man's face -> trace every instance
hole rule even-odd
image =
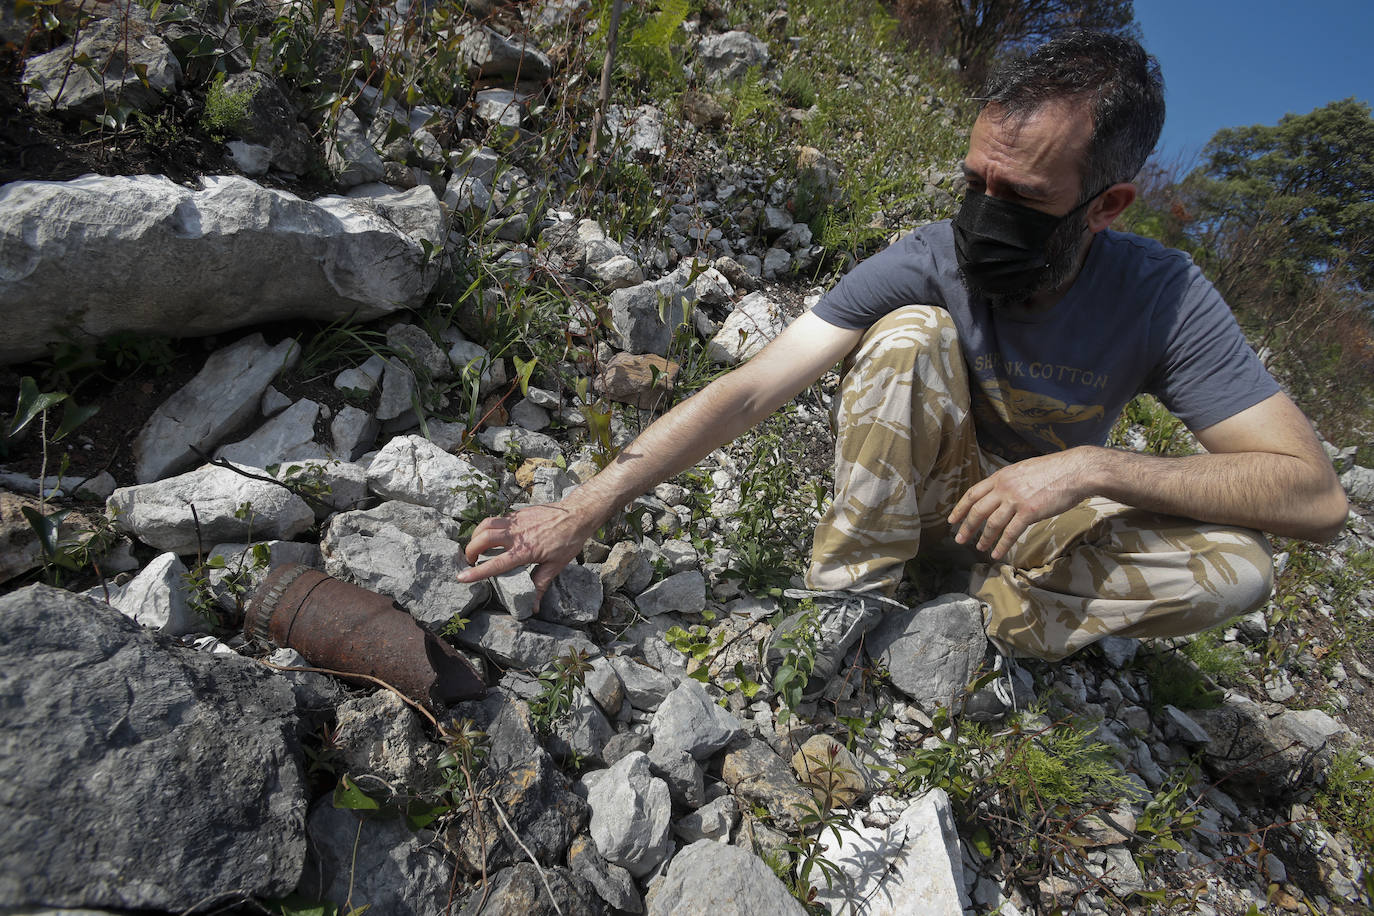
[[[989,105],[975,122],[970,137],[969,150],[962,167],[971,194],[983,193],[1055,216],[1063,216],[1076,208],[1082,190],[1080,167],[1087,154],[1092,131],[1091,118],[1085,106],[1066,100],[1053,100],[1028,115],[1004,119],[998,105]],[[1046,242],[1045,253],[1049,266],[1032,285],[1008,292],[992,293],[977,288],[965,277],[965,283],[995,306],[1021,304],[1066,287],[1077,273],[1088,235],[1082,212],[1060,224]]]

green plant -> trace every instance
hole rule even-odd
[[[1079,821],[1098,807],[1116,801],[1130,782],[1116,764],[1111,748],[1094,739],[1095,728],[1070,721],[1048,722],[1039,708],[1014,717],[1005,728],[995,731],[976,724],[953,728],[933,746],[916,748],[898,760],[895,787],[903,791],[922,791],[933,786],[947,790],[958,817],[968,826],[975,847],[986,856],[999,856],[1010,872],[1034,883],[1052,861],[1087,872],[1079,856],[1074,830]],[[949,722],[947,714],[941,713],[937,729]]]
[[[242,618],[249,595],[255,586],[255,574],[268,568],[270,561],[270,547],[265,543],[255,543],[235,557],[233,568],[222,554],[200,557],[183,575],[190,607],[200,618],[212,625],[220,624],[220,613],[217,592],[224,593],[235,606],[235,617]],[[254,514],[251,504],[244,502],[235,510],[235,518],[250,521],[248,538],[251,542],[251,524]]]
[[[1247,670],[1243,651],[1234,645],[1226,643],[1217,631],[1205,631],[1178,647],[1145,654],[1137,659],[1137,664],[1146,675],[1151,686],[1149,708],[1156,713],[1170,705],[1183,709],[1208,709],[1220,706],[1224,695],[1215,685],[1216,681],[1230,682],[1238,679]]]
[[[1153,396],[1143,393],[1128,403],[1114,426],[1108,442],[1115,447],[1128,447],[1131,443],[1130,435],[1134,431],[1143,438],[1143,453],[1158,455],[1184,455],[1193,454],[1193,449],[1188,443],[1188,433],[1183,423],[1175,417]]]
[[[206,94],[200,125],[213,140],[222,141],[226,134],[242,124],[248,117],[251,103],[257,92],[256,85],[241,90],[233,91],[225,89],[225,73],[220,73],[215,76]]]
[[[1351,840],[1361,857],[1367,861],[1374,859],[1374,808],[1369,805],[1370,792],[1374,790],[1374,770],[1362,763],[1363,755],[1355,749],[1345,749],[1334,756],[1325,774],[1325,781],[1314,798],[1314,806],[1323,822],[1343,834]]]
[[[567,654],[554,660],[539,676],[540,692],[530,703],[532,725],[541,732],[547,732],[549,728],[571,710],[576,691],[583,686],[586,673],[592,670],[585,651],[569,649]]]
[[[684,36],[682,27],[689,13],[689,0],[657,0],[655,12],[645,15],[633,4],[627,6],[621,29],[626,37],[621,44],[621,66],[637,81],[675,84],[681,81],[681,65],[674,51]],[[609,27],[608,20],[604,20],[603,35]],[[609,17],[609,3],[605,9],[605,15]]]
[[[812,792],[812,798],[803,805],[804,811],[798,819],[798,831],[781,847],[793,855],[796,861],[795,871],[788,883],[793,896],[804,904],[813,904],[819,890],[812,881],[812,873],[819,872],[829,886],[840,872],[838,866],[823,855],[829,850],[823,839],[828,829],[838,845],[844,843],[840,829],[847,821],[842,810],[837,810],[834,788],[845,782],[845,777],[854,775],[839,760],[839,746],[831,744],[821,760],[812,759],[802,784]]]
[[[781,724],[791,717],[802,704],[803,693],[814,669],[816,648],[821,610],[810,598],[801,600],[794,620],[789,621],[785,630],[773,638],[772,647],[781,657],[772,680],[772,687],[780,702],[778,719]]]

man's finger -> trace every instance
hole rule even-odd
[[[1015,507],[1004,502],[989,514],[983,525],[981,534],[978,541],[978,549],[985,550],[995,545],[999,540],[1002,532],[1010,522],[1012,522],[1016,514]]]
[[[458,581],[468,583],[503,574],[521,566],[526,565],[527,561],[508,552],[493,557],[459,572],[457,576]]]
[[[993,560],[1001,560],[1029,526],[1028,521],[1017,515],[1003,530],[1000,539],[991,552]]]
[[[475,564],[482,554],[495,547],[509,547],[513,543],[509,519],[485,519],[474,532],[465,549],[465,557],[470,564]]]

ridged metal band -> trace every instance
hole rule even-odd
[[[245,621],[246,634],[250,639],[254,639],[270,644],[269,624],[279,602],[290,585],[303,574],[312,568],[308,566],[298,565],[282,576],[256,604],[256,613],[250,613]]]

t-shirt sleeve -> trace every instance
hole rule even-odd
[[[931,235],[941,229],[942,224],[933,224],[912,232],[879,253],[865,260],[847,274],[821,300],[814,309],[814,314],[833,325],[849,329],[865,329],[892,310],[911,304],[945,305],[937,280],[937,265],[932,249]]]
[[[1158,328],[1164,333],[1163,356],[1144,388],[1154,395],[1191,430],[1205,429],[1254,405],[1280,391],[1279,386],[1257,357],[1222,297],[1195,265],[1181,278],[1182,294],[1171,298],[1177,304],[1163,311]]]

